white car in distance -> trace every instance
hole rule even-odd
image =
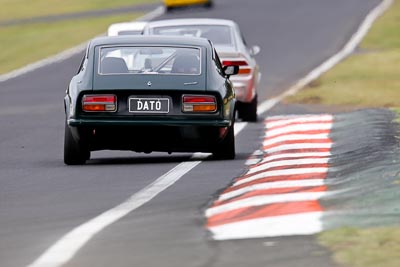
[[[147,22],[142,22],[136,21],[134,22],[130,22],[116,23],[109,26],[107,34],[108,36],[129,35],[141,35],[143,32],[144,27],[146,26]]]

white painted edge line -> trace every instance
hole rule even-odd
[[[243,199],[233,201],[226,204],[219,205],[210,208],[206,210],[206,217],[210,217],[226,212],[242,208],[267,205],[270,204],[292,202],[305,201],[318,200],[325,196],[332,195],[332,192],[301,192],[299,193],[292,193],[284,194],[268,195],[251,197]]]
[[[144,22],[149,21],[159,16],[160,16],[165,13],[165,8],[164,6],[160,6],[158,7],[152,11],[132,21],[142,21]]]
[[[235,135],[236,135],[242,131],[247,125],[249,123],[243,122],[236,122],[235,125],[235,130],[234,128]]]
[[[260,162],[263,158],[264,152],[260,150],[256,150],[247,160],[245,163],[246,166],[249,166],[254,165]]]
[[[207,158],[210,154],[202,153],[195,153],[192,158],[199,161],[187,162],[181,163],[159,178],[152,183],[133,195],[124,202],[75,228],[65,235],[48,249],[37,259],[27,267],[58,267],[62,266],[72,259],[81,248],[97,234],[107,227],[116,222],[138,208],[151,200],[159,194],[171,186],[187,173],[202,162],[201,160]],[[238,123],[235,129],[235,135],[239,134],[245,127],[248,123]]]
[[[247,174],[248,175],[257,172],[262,171],[266,171],[271,168],[282,167],[286,167],[302,165],[317,164],[327,164],[329,160],[328,158],[308,158],[304,159],[286,160],[279,161],[276,161],[264,164],[256,167],[250,168]]]
[[[86,42],[80,44],[76,46],[49,57],[27,65],[23,67],[4,74],[0,75],[0,83],[1,83],[36,70],[44,67],[48,65],[63,61],[70,58],[75,55],[80,53],[86,49],[88,41],[84,41]],[[159,16],[164,13],[165,7],[161,6],[137,19],[139,21],[147,21]],[[105,35],[103,34],[98,36]]]
[[[184,162],[178,165],[149,185],[132,196],[127,200],[119,205],[105,212],[85,223],[77,227],[65,235],[40,256],[39,258],[29,265],[29,267],[49,267],[62,266],[74,257],[75,254],[95,235],[108,226],[114,223],[142,205],[148,202],[160,193],[172,185],[188,172],[201,163],[201,161],[194,161],[192,162]]]
[[[253,152],[252,156],[258,157],[259,156],[263,156],[264,155],[263,151],[259,149],[260,150],[255,150],[257,151]]]
[[[322,186],[327,184],[327,181],[324,179],[307,179],[305,180],[298,180],[284,181],[270,182],[257,184],[242,188],[236,190],[221,194],[218,199],[218,201],[222,201],[230,199],[244,194],[250,192],[258,190],[263,190],[283,188],[304,187],[309,187]]]
[[[84,50],[86,49],[87,43],[88,42],[86,42],[64,51],[60,53],[49,57],[38,61],[27,65],[23,67],[7,73],[5,74],[0,75],[0,82],[4,82],[22,75],[36,70],[46,66],[52,64],[63,61],[75,55],[80,53]]]
[[[379,17],[393,4],[394,0],[383,0],[380,4],[369,13],[361,24],[356,32],[339,52],[330,58],[319,66],[313,70],[303,78],[298,81],[286,91],[280,95],[274,98],[265,101],[259,105],[257,113],[260,115],[269,110],[285,98],[296,93],[308,84],[316,79],[329,70],[341,61],[353,53],[353,52],[360,43],[364,37],[368,32],[377,18]]]
[[[321,122],[326,121],[330,122],[333,120],[333,116],[331,115],[323,115],[319,116],[310,116],[312,117],[306,116],[298,118],[290,119],[283,119],[276,121],[268,122],[267,120],[266,127],[268,128],[272,128],[280,126],[282,126],[295,123],[299,123],[316,122],[316,121]]]
[[[309,213],[305,213],[290,215],[278,216],[256,219],[233,223],[219,226],[211,227],[209,229],[213,234],[213,239],[217,240],[240,239],[270,237],[315,234],[323,230],[321,220],[323,213],[321,212],[311,212]]]
[[[248,159],[245,163],[246,166],[251,166],[259,163],[262,159],[260,158],[255,158],[251,159]]]
[[[328,122],[324,122],[326,123],[316,123],[302,124],[290,125],[271,130],[267,130],[265,136],[267,138],[269,138],[284,134],[288,134],[298,132],[314,131],[323,130],[330,130],[332,127],[332,123]]]
[[[299,168],[287,169],[272,171],[268,171],[258,174],[253,175],[247,178],[234,182],[233,187],[238,186],[243,184],[261,179],[278,176],[291,176],[296,175],[319,174],[323,174],[328,172],[328,168],[326,167],[318,167],[316,168]]]

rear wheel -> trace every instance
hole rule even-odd
[[[229,127],[228,132],[223,140],[217,147],[213,152],[213,155],[215,159],[234,159],[235,157],[235,141],[234,128],[234,124],[233,124]]]
[[[250,103],[240,103],[239,116],[243,121],[254,122],[258,121],[257,120],[257,111],[258,99],[257,94]]]
[[[86,160],[90,159],[90,150],[75,140],[72,135],[71,130],[67,124],[66,122],[65,124],[64,146],[64,163],[68,165],[80,165],[85,164]]]

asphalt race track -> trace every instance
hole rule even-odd
[[[189,154],[172,154],[156,153],[148,155],[124,152],[93,152],[93,159],[84,166],[72,167],[63,165],[63,131],[64,123],[63,96],[70,79],[77,69],[81,59],[80,55],[58,63],[50,65],[0,84],[0,152],[0,267],[28,266],[57,241],[73,229],[123,202],[181,163],[194,161]],[[98,233],[82,247],[66,266],[164,266],[206,267],[239,266],[334,266],[327,251],[318,246],[313,236],[304,236],[233,241],[213,241],[204,227],[206,221],[204,211],[218,193],[233,180],[246,172],[246,159],[261,146],[263,127],[262,118],[279,115],[309,113],[314,110],[297,106],[278,105],[261,118],[259,123],[248,124],[236,137],[237,159],[230,161],[214,161],[207,158],[184,175],[174,184],[143,205]],[[378,4],[380,0],[278,0],[254,0],[250,1],[228,0],[216,0],[213,10],[198,8],[183,8],[162,16],[162,18],[193,17],[209,17],[233,19],[238,22],[249,44],[259,45],[263,49],[257,57],[263,76],[259,93],[260,102],[279,94],[341,48],[355,31],[369,11]]]

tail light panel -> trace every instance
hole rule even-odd
[[[108,95],[84,95],[82,99],[82,110],[86,112],[116,112],[117,108],[117,97],[114,95],[110,95],[106,94]]]
[[[251,68],[248,63],[245,59],[229,59],[231,60],[226,59],[228,60],[223,60],[222,64],[225,66],[239,66],[239,75],[246,75],[251,73]]]
[[[182,98],[182,112],[187,113],[213,113],[217,111],[217,102],[215,97],[214,96],[204,95],[183,95]]]

